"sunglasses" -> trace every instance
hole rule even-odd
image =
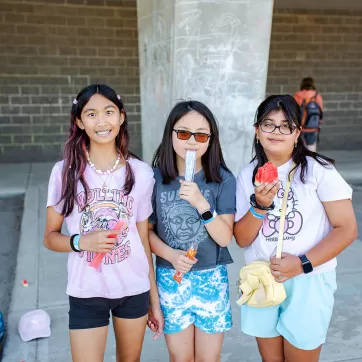
[[[178,130],[174,129],[173,131],[176,132],[177,136],[178,139],[183,140],[187,140],[191,138],[193,135],[196,141],[197,142],[202,143],[206,143],[211,136],[211,132],[210,134],[198,132],[194,133],[189,131],[183,130]]]

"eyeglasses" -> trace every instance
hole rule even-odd
[[[281,134],[288,135],[292,134],[296,128],[297,127],[293,127],[286,123],[279,126],[275,125],[274,123],[268,122],[261,122],[260,127],[263,132],[268,133],[272,133],[277,129],[279,129],[279,131]]]
[[[176,132],[177,136],[178,139],[183,140],[187,140],[191,138],[191,136],[194,136],[195,140],[200,143],[206,143],[211,136],[211,132],[210,134],[198,132],[194,133],[189,131],[183,130],[178,130],[174,129],[173,131]]]

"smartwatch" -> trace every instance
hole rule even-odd
[[[306,256],[304,253],[303,255],[299,256],[300,259],[302,263],[302,267],[305,274],[307,274],[313,271],[313,267],[311,262],[310,261]]]
[[[202,224],[206,224],[214,220],[217,215],[216,211],[211,208],[210,209],[205,211],[200,214],[201,220],[204,223]]]
[[[259,205],[256,200],[255,195],[256,194],[252,194],[250,197],[250,204],[252,207],[260,210],[269,211],[273,210],[275,207],[274,201],[270,206],[267,207]]]

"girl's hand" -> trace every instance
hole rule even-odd
[[[255,196],[257,203],[261,206],[268,207],[272,204],[275,197],[280,187],[279,181],[277,180],[274,181],[270,183],[264,183],[261,185],[255,188]]]
[[[156,333],[153,338],[153,340],[155,340],[161,336],[163,332],[164,324],[164,317],[161,310],[159,304],[157,307],[153,307],[152,304],[149,308],[148,316],[147,325],[151,330],[152,331]]]
[[[180,198],[187,201],[194,207],[199,211],[199,213],[209,209],[210,207],[209,203],[208,202],[204,197],[200,191],[197,184],[196,183],[182,180],[180,180],[181,186],[179,192],[179,194]]]
[[[193,265],[197,262],[197,258],[190,259],[186,256],[187,252],[182,250],[174,249],[172,253],[170,261],[176,271],[185,274],[190,271]]]
[[[79,247],[83,250],[93,252],[103,253],[107,253],[111,251],[116,243],[118,235],[123,231],[121,230],[97,230],[81,236],[79,242]]]
[[[303,273],[302,263],[298,256],[290,255],[292,254],[282,253],[281,259],[277,259],[274,255],[270,258],[271,266],[271,270],[272,274],[277,282],[282,283],[298,275]]]

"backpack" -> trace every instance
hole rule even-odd
[[[301,105],[301,126],[305,129],[317,129],[319,128],[321,119],[322,119],[323,113],[321,108],[317,102],[316,99],[318,93],[317,92],[310,98],[308,98],[304,99]]]

